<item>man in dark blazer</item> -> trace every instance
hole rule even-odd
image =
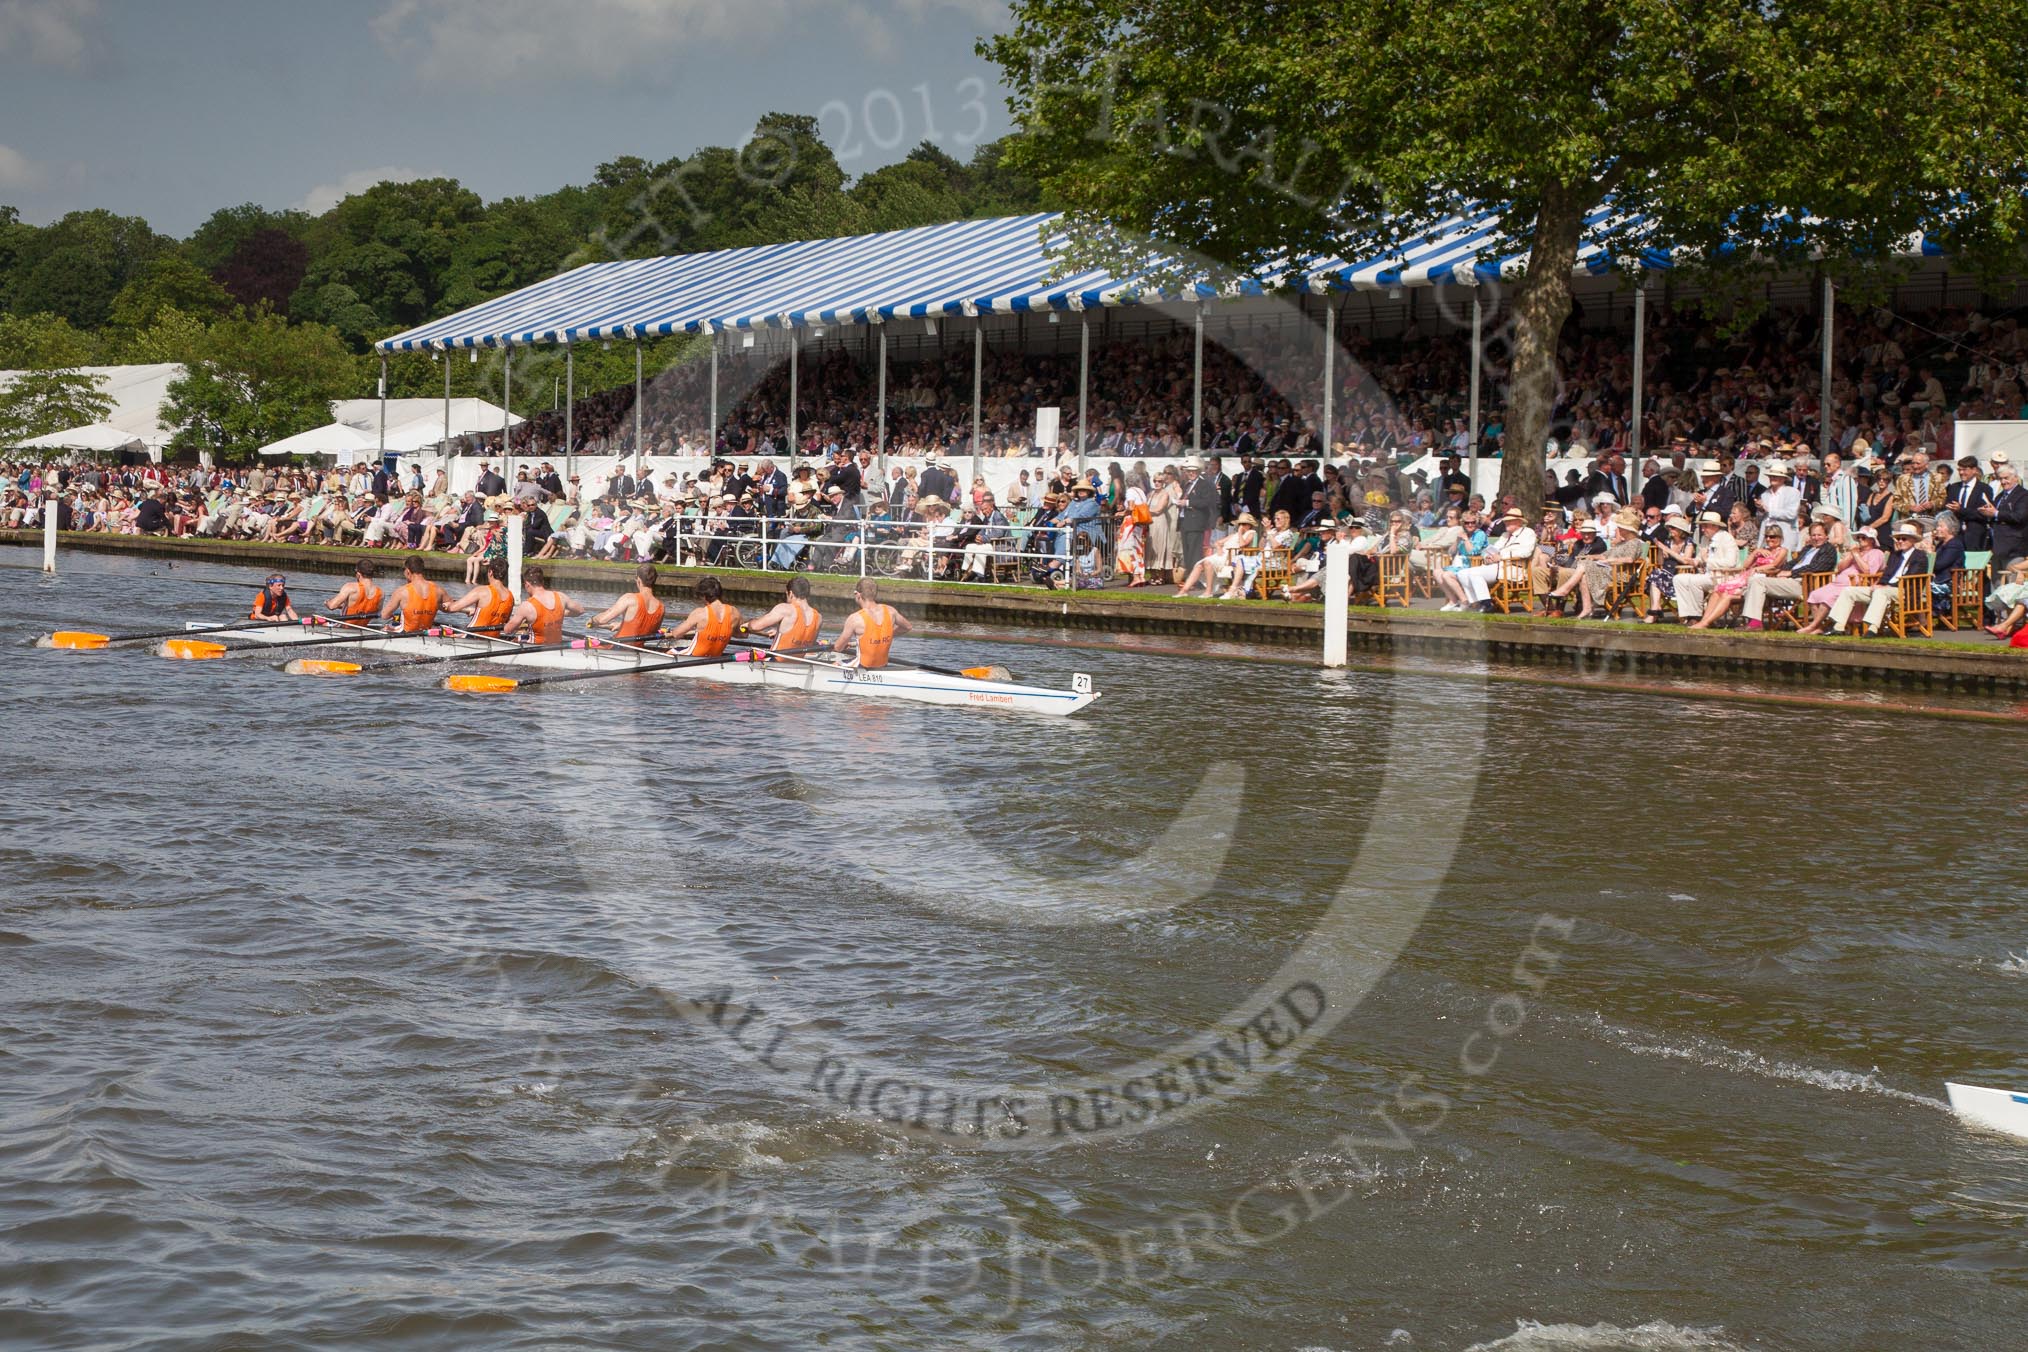
[[[1197,458],[1182,461],[1183,483],[1178,521],[1185,576],[1204,556],[1209,532],[1218,518],[1221,508],[1220,487],[1216,480],[1205,472],[1205,463]]]
[[[1615,451],[1608,454],[1600,460],[1598,468],[1589,475],[1584,484],[1586,498],[1595,498],[1602,493],[1609,493],[1617,505],[1632,502],[1624,461]]]
[[[1920,530],[1909,520],[1895,526],[1893,534],[1894,549],[1877,584],[1847,587],[1838,597],[1831,610],[1829,618],[1832,633],[1841,632],[1855,610],[1863,604],[1867,633],[1878,635],[1889,608],[1899,599],[1901,579],[1906,575],[1930,573],[1930,555],[1920,547]]]
[[[1994,501],[1983,510],[1982,517],[1989,527],[1994,577],[2015,559],[2028,555],[2028,490],[2021,483],[2018,471],[2010,463],[1999,470],[1999,489],[1994,495]]]
[[[1962,533],[1963,550],[1980,553],[1990,548],[1990,520],[1982,510],[1994,500],[1993,488],[1981,479],[1979,462],[1975,457],[1968,455],[1958,461],[1958,480],[1949,486],[1945,500],[1951,512],[1959,521]]]
[[[918,499],[934,497],[954,507],[957,494],[957,480],[941,463],[940,458],[935,452],[928,452],[924,458],[924,467],[918,475]]]
[[[1805,595],[1801,580],[1806,574],[1835,572],[1839,551],[1829,541],[1827,524],[1819,519],[1808,527],[1804,543],[1789,563],[1770,574],[1749,574],[1742,604],[1742,610],[1747,629],[1758,630],[1764,628],[1764,608],[1770,600],[1785,600],[1800,605]]]

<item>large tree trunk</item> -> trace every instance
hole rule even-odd
[[[1515,323],[1499,494],[1511,497],[1532,523],[1538,517],[1544,498],[1545,451],[1555,390],[1558,337],[1572,307],[1572,280],[1587,202],[1584,193],[1553,185],[1543,192],[1526,273],[1516,290]]]

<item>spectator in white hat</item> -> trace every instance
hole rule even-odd
[[[1801,540],[1800,515],[1804,506],[1803,494],[1794,484],[1794,472],[1787,461],[1777,458],[1765,465],[1764,476],[1768,485],[1758,504],[1768,523],[1781,528],[1784,550],[1794,552]]]
[[[1895,550],[1876,583],[1848,586],[1836,599],[1829,613],[1830,627],[1833,632],[1842,631],[1856,608],[1864,604],[1867,633],[1877,635],[1891,606],[1898,602],[1901,579],[1905,576],[1929,573],[1930,557],[1920,546],[1921,532],[1913,523],[1904,521],[1893,530]]]
[[[1743,567],[1741,544],[1727,528],[1725,520],[1713,511],[1707,510],[1697,518],[1702,539],[1701,570],[1678,575],[1675,580],[1674,600],[1679,618],[1695,620],[1704,615],[1712,588],[1731,580]]]

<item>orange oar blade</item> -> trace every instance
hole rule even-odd
[[[310,659],[296,659],[286,664],[284,669],[287,674],[300,675],[342,675],[359,673],[362,669],[360,664],[345,661]]]
[[[493,693],[510,691],[518,687],[519,682],[511,678],[483,675],[458,674],[445,677],[443,688],[456,691]]]
[[[1012,682],[1013,677],[1007,669],[998,665],[989,665],[963,669],[961,674],[972,679]]]
[[[110,640],[110,636],[82,631],[57,631],[49,635],[43,646],[59,649],[84,650],[94,650],[104,647]]]
[[[224,656],[229,650],[226,645],[199,640],[179,639],[169,639],[162,644],[160,652],[163,657],[190,660],[205,660]]]

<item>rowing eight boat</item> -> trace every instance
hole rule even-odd
[[[997,708],[1060,716],[1079,712],[1100,697],[1086,674],[1073,676],[1073,690],[1065,691],[895,667],[864,671],[846,664],[806,659],[737,661],[729,653],[727,661],[702,666],[667,668],[648,673],[654,676],[802,690],[807,692],[980,708]],[[446,658],[494,652],[501,665],[550,670],[614,670],[665,663],[682,654],[653,653],[610,646],[526,650],[504,640],[421,634],[409,637],[377,639],[370,645],[376,654]],[[336,637],[340,630],[306,627],[242,631],[222,636],[254,645],[279,647]],[[192,623],[193,631],[211,627]]]

